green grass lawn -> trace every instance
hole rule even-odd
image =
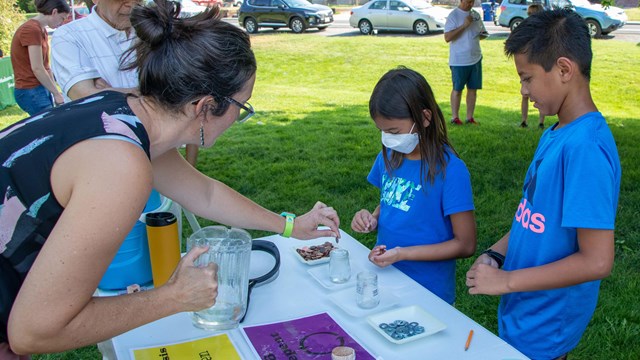
[[[201,151],[198,167],[202,172],[221,180],[261,204],[275,211],[306,212],[318,199],[335,207],[341,217],[341,228],[370,248],[376,235],[361,235],[350,230],[351,217],[360,208],[374,209],[378,201],[378,191],[366,182],[366,176],[381,145],[379,133],[369,118],[367,105],[371,90],[381,75],[397,65],[405,65],[421,72],[428,79],[447,118],[449,117],[450,72],[447,64],[448,48],[441,35],[422,37],[385,36],[325,37],[282,33],[253,36],[253,43],[258,61],[257,80],[252,100],[258,114],[246,124],[233,126],[221,137],[213,148]],[[607,118],[617,142],[623,169],[623,173],[616,232],[616,261],[612,275],[602,282],[599,304],[594,317],[578,348],[572,352],[571,359],[640,359],[640,308],[637,303],[640,284],[638,265],[640,261],[638,217],[640,213],[640,158],[638,150],[640,135],[640,77],[636,74],[640,48],[632,43],[610,40],[594,40],[593,45],[592,94],[599,109]],[[478,227],[478,254],[508,231],[517,205],[525,173],[541,133],[537,128],[521,129],[519,84],[513,63],[504,56],[502,50],[504,37],[483,41],[484,90],[479,91],[476,117],[481,126],[450,127],[450,138],[471,172]],[[458,261],[456,307],[488,329],[497,333],[496,316],[498,297],[467,295],[463,276],[472,262],[472,258]],[[95,346],[61,354],[34,357],[38,359],[73,359],[100,358]],[[15,107],[0,112],[0,125],[4,126],[19,119],[23,115]],[[531,107],[530,122],[536,124],[537,111]],[[555,118],[547,118],[547,126],[553,124]],[[268,234],[253,231],[255,237]]]
[[[633,8],[625,8],[624,10],[628,17],[628,20],[631,21],[640,21],[640,7],[637,7]]]

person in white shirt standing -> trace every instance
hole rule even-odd
[[[120,70],[120,63],[121,57],[132,45],[136,37],[129,18],[132,8],[143,1],[140,0],[100,0],[87,17],[69,23],[56,30],[51,40],[52,70],[54,75],[63,92],[66,101],[74,100],[94,94],[107,88],[123,92],[137,92],[138,75],[136,70]],[[186,159],[194,168],[197,161],[198,147],[194,145],[187,145]]]
[[[473,116],[477,97],[477,90],[482,88],[482,54],[479,41],[488,36],[480,15],[472,9],[475,0],[460,0],[460,4],[449,15],[445,24],[444,37],[446,42],[450,44],[449,65],[451,69],[453,86],[450,99],[452,112],[451,124],[460,125],[464,124],[459,117],[459,113],[463,88],[467,87],[466,104],[466,124],[477,124]]]

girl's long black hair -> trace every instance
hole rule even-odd
[[[401,66],[386,73],[377,83],[372,93],[369,103],[370,116],[374,119],[379,116],[390,120],[411,118],[415,124],[414,129],[419,135],[419,146],[421,157],[421,169],[422,179],[433,183],[437,175],[441,173],[445,176],[445,171],[448,160],[447,153],[447,148],[457,155],[447,136],[446,123],[441,110],[436,102],[432,89],[425,78],[417,72],[408,68]],[[389,174],[393,176],[393,170],[399,168],[405,155],[392,150],[390,159],[387,153],[387,148],[382,144],[382,151],[386,169]],[[424,109],[431,111],[430,126],[424,127]]]

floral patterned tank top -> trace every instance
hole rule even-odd
[[[50,180],[51,170],[57,158],[66,150],[77,143],[89,139],[100,138],[119,139],[137,144],[150,156],[149,150],[150,144],[147,132],[127,104],[127,95],[119,92],[105,91],[43,112],[14,124],[0,131],[0,342],[7,342],[7,323],[11,308],[24,279],[64,209],[53,196]]]

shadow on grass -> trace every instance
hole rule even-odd
[[[376,29],[377,33],[372,33],[368,35],[362,34],[356,27],[351,31],[338,34],[331,34],[326,37],[343,37],[360,36],[383,37],[389,37],[412,38],[427,38],[441,36],[443,35],[443,31],[437,30],[424,35],[419,35],[409,31],[400,31],[384,30],[380,30]]]
[[[288,27],[283,26],[278,28],[260,28],[257,33],[252,33],[251,36],[262,36],[278,34],[290,34],[294,36],[301,36],[305,34],[317,34],[321,33],[326,30],[322,30],[315,28],[311,28],[307,29],[302,33],[295,33]]]
[[[510,32],[506,31],[508,32],[498,32],[492,33],[489,37],[482,41],[493,41],[498,40],[503,41],[507,39],[510,34]]]

